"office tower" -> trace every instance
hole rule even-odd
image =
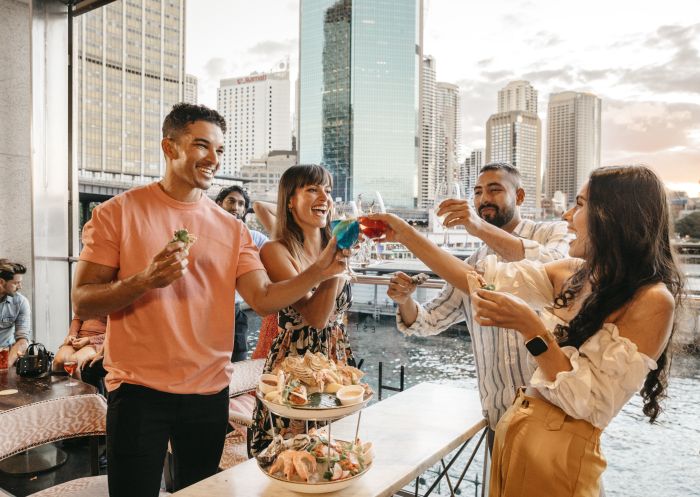
[[[567,91],[550,95],[548,107],[547,152],[547,198],[551,199],[557,191],[565,193],[567,205],[572,205],[577,192],[586,181],[591,171],[600,166],[601,144],[601,99],[592,94]]]
[[[481,168],[484,164],[484,149],[480,148],[471,151],[469,155],[463,163],[460,179],[465,198],[473,198],[473,191]]]
[[[522,214],[526,217],[538,217],[540,209],[542,188],[541,173],[541,122],[537,114],[537,92],[528,81],[511,81],[498,92],[497,113],[489,117],[487,121],[485,163],[496,162],[506,162],[518,168],[522,177],[522,185],[526,194],[525,201],[521,207]]]
[[[437,134],[437,144],[436,148],[437,162],[437,182],[458,180],[457,152],[459,148],[460,128],[460,106],[459,87],[453,84],[442,82],[437,82]]]
[[[129,182],[142,182],[162,174],[164,165],[160,148],[162,120],[174,104],[183,100],[184,80],[184,0],[120,0],[75,18],[75,64],[74,81],[77,123],[76,159],[81,178],[95,178],[105,180]]]
[[[525,200],[521,207],[521,212],[524,217],[532,218],[537,216],[539,212],[541,183],[538,179],[541,173],[540,169],[541,159],[541,123],[537,114],[523,111],[511,111],[491,115],[488,120],[486,127],[486,163],[497,162],[505,162],[511,164],[520,171],[522,179],[522,186],[526,192]]]
[[[433,206],[434,195],[437,185],[436,181],[437,159],[436,149],[437,141],[437,105],[436,82],[436,62],[432,56],[428,56],[423,59],[422,70],[421,93],[421,158],[418,170],[418,208],[429,208]]]
[[[198,104],[198,81],[197,77],[186,73],[185,77],[184,94],[183,101],[189,103],[194,104]]]
[[[508,83],[505,88],[501,89],[498,93],[498,113],[512,111],[523,111],[537,113],[538,109],[537,97],[538,93],[528,81],[519,80]]]
[[[274,150],[291,150],[290,83],[288,70],[285,65],[285,70],[267,73],[254,73],[248,76],[220,80],[220,87],[217,91],[217,109],[227,121],[228,127],[225,137],[226,152],[222,160],[221,175],[236,176],[240,171],[241,166],[248,164],[252,159],[258,159]]]
[[[416,194],[421,128],[419,119],[420,97],[422,0],[407,0],[399,2],[384,0],[301,0],[300,5],[300,61],[298,131],[299,163],[321,163],[331,171],[334,181],[334,196],[349,199],[364,191],[380,191],[387,205],[394,207],[413,207]]]

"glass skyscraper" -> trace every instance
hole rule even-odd
[[[422,0],[302,0],[300,6],[300,60],[298,118],[299,162],[322,164],[332,172],[334,183],[334,196],[349,200],[362,192],[379,191],[388,207],[413,207],[415,202],[417,165],[419,156],[419,119]]]

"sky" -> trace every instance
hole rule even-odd
[[[538,90],[539,112],[546,138],[546,112],[549,93],[567,90],[592,92],[602,98],[602,165],[643,162],[655,169],[671,189],[687,191],[691,196],[700,196],[700,4],[695,0],[615,0],[578,2],[545,0],[533,1],[506,1],[424,0],[424,55],[432,55],[437,60],[437,79],[460,86],[462,123],[460,150],[462,157],[473,148],[484,147],[486,119],[496,111],[497,92],[511,80],[526,79]],[[186,34],[186,70],[199,78],[199,102],[214,107],[219,80],[273,69],[280,61],[290,59],[292,81],[296,80],[298,63],[298,0],[190,0],[187,5]]]

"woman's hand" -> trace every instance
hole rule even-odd
[[[346,270],[348,257],[352,254],[349,249],[343,250],[337,250],[337,238],[334,235],[319,256],[315,264],[320,272],[322,280],[325,280],[336,276],[342,273]]]
[[[103,347],[91,358],[83,362],[80,367],[81,371],[85,369],[86,367],[90,367],[99,360],[104,358],[104,347]]]
[[[90,340],[89,337],[85,337],[81,338],[73,338],[71,344],[72,346],[76,351],[90,344]]]
[[[514,329],[520,332],[526,340],[543,333],[544,326],[537,314],[520,298],[508,293],[479,289],[471,294],[472,306],[474,313],[474,319],[483,326],[493,326],[510,329]]]
[[[386,237],[384,241],[402,243],[402,238],[408,233],[415,230],[405,221],[396,215],[387,213],[378,213],[374,214],[369,214],[368,218],[382,221],[387,225],[387,229],[385,233]]]

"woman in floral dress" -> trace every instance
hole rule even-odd
[[[272,281],[286,280],[300,273],[310,265],[331,239],[330,218],[333,205],[331,176],[324,167],[313,165],[292,166],[283,174],[279,186],[274,240],[264,245],[261,251],[261,258]],[[344,316],[351,304],[350,283],[341,275],[324,281],[303,299],[278,312],[278,325],[281,330],[274,340],[266,361],[264,372],[270,372],[288,356],[302,356],[308,351],[312,353],[320,352],[339,364],[355,365],[344,324]],[[272,438],[269,412],[258,399],[256,406],[250,446],[252,454],[257,454],[268,445]],[[305,429],[305,423],[274,416],[274,433],[301,432]]]

